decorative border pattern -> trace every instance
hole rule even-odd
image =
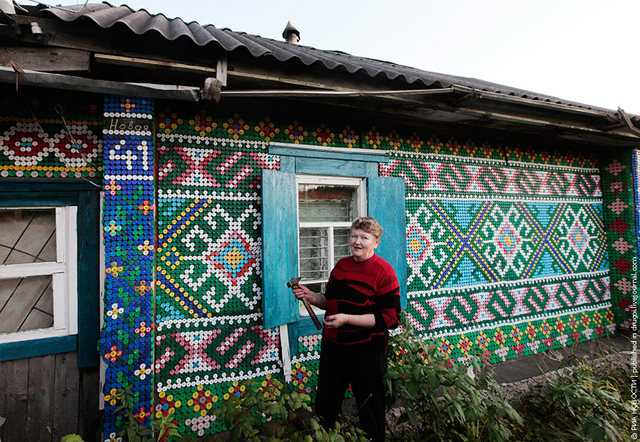
[[[607,163],[603,164],[602,175],[605,212],[604,219],[608,241],[608,252],[611,265],[610,272],[612,301],[616,322],[621,328],[626,329],[630,328],[631,324],[630,320],[633,306],[632,297],[637,288],[638,274],[638,250],[636,228],[633,227],[636,221],[634,202],[635,188],[632,175],[633,171],[632,152],[628,150],[611,151]]]
[[[26,101],[17,94],[0,99],[0,107],[4,116],[0,116],[0,177],[35,178],[94,178],[102,176],[102,139],[101,134],[103,122],[100,117],[100,104],[63,100],[56,102],[49,99]]]
[[[104,323],[100,340],[100,352],[108,366],[105,375],[105,419],[104,426],[105,442],[110,440],[125,424],[116,413],[116,390],[130,387],[133,395],[133,407],[140,423],[148,424],[152,413],[153,369],[152,351],[154,321],[153,306],[153,266],[155,242],[154,235],[155,192],[153,179],[154,167],[153,133],[149,131],[132,132],[111,127],[115,119],[135,118],[145,120],[153,127],[154,104],[152,100],[129,97],[105,95],[104,100],[105,129],[103,133],[105,150],[104,156],[105,187],[103,224],[106,272],[104,297],[105,311]],[[131,115],[132,108],[136,110],[135,115]]]

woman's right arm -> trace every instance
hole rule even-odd
[[[326,309],[326,299],[323,294],[314,292],[302,285],[299,284],[293,287],[293,291],[297,299],[301,299],[305,298],[313,305],[321,309]]]

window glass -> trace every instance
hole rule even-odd
[[[0,209],[0,263],[5,265],[41,262],[56,262],[56,226],[55,209],[51,208],[43,209],[31,209],[12,208],[8,209]]]
[[[345,228],[334,228],[334,266],[341,259],[345,257],[350,256],[350,227]]]
[[[70,282],[76,280],[76,232],[77,208],[73,206],[58,207],[12,207],[0,208],[0,344],[4,343],[58,336],[63,336],[77,333],[76,320],[76,296],[75,285]]]
[[[356,204],[356,194],[357,188],[349,186],[309,184],[299,184],[298,189],[299,213],[299,218],[300,222],[351,222],[354,217],[354,212]]]
[[[53,327],[53,298],[52,275],[10,279],[0,279],[0,334],[48,328]]]
[[[299,257],[300,261],[300,275],[304,280],[317,279],[326,279],[329,275],[329,255],[328,232],[328,228],[301,228],[299,237],[300,245]]]
[[[350,255],[349,241],[351,221],[358,216],[358,196],[360,180],[353,180],[353,184],[349,183],[327,183],[326,179],[321,183],[313,183],[308,179],[298,185],[299,249],[300,274],[303,283],[313,291],[318,292],[325,292],[330,273],[337,261]],[[301,305],[300,315],[309,315]]]

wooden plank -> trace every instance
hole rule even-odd
[[[21,360],[0,363],[0,391],[4,396],[4,400],[0,401],[0,415],[6,418],[6,422],[0,429],[0,437],[3,441],[20,442],[27,441],[25,438],[25,429],[27,416],[28,366],[28,360],[25,359]]]
[[[82,71],[88,72],[90,67],[90,52],[70,49],[54,48],[14,47],[0,50],[0,66],[11,67],[11,61],[14,61],[19,67],[23,69],[47,72]]]
[[[24,341],[20,341],[0,344],[0,361],[4,361],[22,359],[59,353],[71,352],[77,350],[77,337],[74,335],[68,335],[66,336],[53,337]]]
[[[100,363],[97,348],[99,339],[100,319],[99,255],[100,227],[100,215],[99,200],[100,196],[98,192],[80,192],[78,214],[78,367],[82,368],[96,366]]]
[[[15,180],[0,182],[0,190],[4,192],[37,192],[44,191],[55,192],[68,191],[70,192],[86,190],[100,190],[102,181],[98,179],[92,179],[95,181],[88,181],[76,179],[70,179],[63,181],[56,181],[44,179],[29,179],[29,181],[23,180],[19,181]],[[91,183],[95,183],[98,187]]]
[[[78,431],[79,397],[80,383],[79,370],[77,366],[77,352],[66,353],[55,355],[55,376],[52,388],[54,392],[55,404],[52,415],[52,431],[53,441],[58,441],[63,436],[67,434],[76,434]]]
[[[286,283],[299,275],[297,253],[298,242],[297,209],[296,203],[297,193],[295,174],[280,171],[262,170],[262,191],[263,271],[263,299],[264,327],[269,328],[297,321],[299,314],[299,303]]]
[[[308,145],[299,145],[284,143],[272,142],[269,148],[269,154],[292,156],[299,158],[301,157],[351,161],[362,161],[378,163],[389,163],[389,158],[386,152],[382,151],[377,152],[370,149],[324,147]]]
[[[0,279],[0,312],[2,310],[20,283],[20,279],[15,278],[13,279]]]
[[[29,314],[22,325],[20,331],[32,330],[49,328],[53,326],[53,315],[40,310],[35,307]]]
[[[371,177],[367,179],[368,216],[374,217],[384,229],[380,244],[376,250],[376,254],[387,261],[394,269],[399,280],[402,309],[406,308],[407,302],[407,274],[406,241],[405,184],[403,178]]]
[[[96,53],[93,58],[99,63],[142,68],[147,69],[171,70],[181,72],[194,73],[212,76],[216,75],[216,68],[173,62],[169,62],[165,60],[157,60],[115,55],[110,54]]]
[[[99,408],[100,404],[100,369],[96,367],[80,370],[80,384],[79,415],[79,429],[78,433],[86,442],[102,440],[100,437],[102,429],[101,418],[102,420],[102,413]]]
[[[23,210],[24,218],[27,218],[28,223],[25,227],[23,232],[15,247],[19,251],[29,255],[26,260],[15,261],[10,254],[5,264],[28,263],[35,262],[37,257],[51,237],[53,236],[55,242],[56,222],[55,209],[42,209],[40,210]]]
[[[55,360],[55,356],[49,355],[40,357],[28,359],[29,374],[28,385],[27,416],[25,430],[25,434],[26,440],[36,442],[50,442],[52,437],[52,421],[54,402],[53,403],[54,393],[53,388],[54,382]]]
[[[142,97],[195,102],[201,99],[200,89],[195,86],[173,85],[169,84],[133,83],[93,79],[70,75],[27,70],[19,75],[19,82],[21,86],[30,86],[42,88],[77,91],[77,92],[131,95]],[[0,66],[0,83],[15,84],[15,71],[11,68]]]
[[[365,177],[367,172],[366,162],[356,161],[331,160],[325,159],[321,160],[308,158],[296,158],[296,172],[300,174],[325,175],[356,177]]]
[[[31,190],[27,192],[17,191],[17,186],[13,184],[13,191],[10,190],[11,185],[7,185],[7,183],[0,183],[0,191],[9,191],[0,203],[2,207],[31,207],[35,205],[42,206],[50,206],[57,207],[65,205],[72,205],[77,204],[77,194],[74,192],[65,193],[61,194],[54,189],[49,190],[39,190],[37,186],[31,186]]]

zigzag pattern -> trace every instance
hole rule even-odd
[[[602,198],[600,176],[595,172],[583,173],[510,167],[499,167],[495,165],[465,164],[413,160],[391,159],[388,164],[381,166],[381,176],[403,177],[408,190],[415,192],[437,193],[441,192],[449,194],[454,193],[481,195],[526,195],[542,197],[587,198]]]
[[[279,166],[278,158],[263,151],[252,151],[230,150],[229,147],[234,148],[241,147],[233,145],[239,143],[226,139],[224,149],[220,149],[222,143],[217,143],[215,141],[210,143],[211,147],[161,146],[159,150],[161,154],[158,178],[166,186],[176,186],[183,188],[235,189],[242,188],[257,189],[260,183],[261,169],[267,169],[276,170]],[[263,142],[250,147],[257,149],[263,147]]]
[[[203,322],[199,327],[196,323],[189,324],[187,332],[176,327],[173,332],[174,322],[164,325],[156,339],[156,353],[155,372],[163,378],[192,374],[207,374],[218,371],[223,367],[232,371],[241,367],[267,367],[271,364],[279,362],[279,337],[277,329],[264,329],[258,324],[246,324],[233,327],[212,327]]]
[[[608,275],[594,278],[563,280],[528,281],[526,285],[500,284],[490,289],[482,288],[471,291],[467,290],[444,294],[432,293],[427,297],[410,300],[407,313],[418,330],[436,330],[444,328],[459,328],[490,323],[494,325],[512,319],[525,321],[547,316],[554,316],[582,306],[591,306],[607,302],[611,299]]]

